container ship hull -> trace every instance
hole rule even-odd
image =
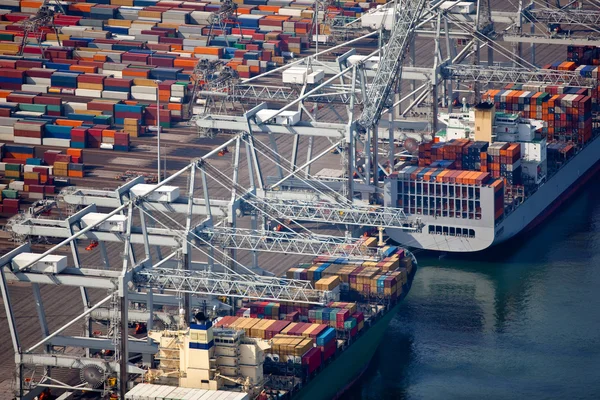
[[[416,262],[405,286],[403,293],[394,306],[378,319],[353,342],[347,349],[342,352],[320,372],[292,397],[293,400],[324,400],[337,399],[345,392],[350,389],[366,370],[379,346],[391,321],[399,311],[402,302],[408,293],[412,284],[417,268]]]
[[[600,137],[595,137],[549,179],[499,223],[495,224],[493,219],[463,220],[454,218],[440,217],[419,216],[424,225],[422,232],[418,233],[404,231],[399,229],[386,229],[387,233],[391,239],[405,246],[428,250],[448,252],[472,252],[481,251],[506,241],[525,231],[538,225],[553,212],[597,171],[600,152]],[[440,226],[447,225],[460,227],[471,231],[472,235],[460,236],[448,236],[430,231],[430,226]]]

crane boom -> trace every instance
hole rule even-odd
[[[247,275],[249,279],[245,280],[236,279],[236,275],[205,271],[196,271],[162,268],[154,268],[150,269],[143,269],[133,274],[133,282],[140,286],[157,288],[170,292],[191,293],[195,294],[224,296],[262,300],[279,301],[289,301],[299,303],[323,305],[335,299],[335,295],[331,292],[313,289],[309,281],[292,280],[281,278],[274,278],[252,275]]]
[[[396,20],[393,25],[393,29],[381,56],[375,77],[368,87],[361,116],[357,122],[359,126],[366,130],[378,122],[392,89],[400,78],[402,70],[402,64],[414,33],[415,27],[425,7],[425,0],[407,0],[402,2],[398,1],[394,4]]]

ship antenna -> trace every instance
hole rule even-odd
[[[464,96],[462,99],[463,107],[462,111],[465,112],[467,112],[467,108],[466,99]]]

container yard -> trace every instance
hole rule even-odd
[[[473,2],[439,2],[427,10],[423,1],[322,3],[309,0],[245,0],[201,2],[130,0],[71,2],[6,0],[0,7],[0,212],[5,229],[0,240],[0,277],[8,341],[0,349],[16,363],[2,367],[1,396],[21,399],[90,396],[109,399],[329,399],[338,397],[362,375],[412,285],[418,265],[410,247],[449,251],[477,251],[514,236],[553,207],[588,176],[597,162],[598,53],[594,42],[560,47],[567,61],[555,63],[557,37],[538,47],[544,64],[539,71],[518,67],[521,44],[508,56],[499,46],[475,69],[462,59],[480,56],[475,29],[490,32],[517,23],[497,5],[474,26],[478,10]],[[515,37],[515,29],[501,34],[502,43],[526,43],[531,37]],[[444,81],[431,86],[431,77],[440,75]],[[433,25],[416,29],[426,17]],[[529,8],[516,13],[536,14]]]

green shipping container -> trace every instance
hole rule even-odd
[[[46,105],[42,104],[35,104],[19,103],[19,108],[22,112],[23,111],[46,113],[47,107],[46,109]]]
[[[48,111],[57,112],[61,112],[62,114],[62,105],[47,105],[47,109]]]
[[[5,166],[5,170],[8,171],[21,171],[21,165],[19,164],[13,164],[7,163]]]
[[[18,193],[16,190],[10,189],[4,189],[6,190],[2,190],[2,196],[3,198],[12,199],[17,199],[18,197]]]

